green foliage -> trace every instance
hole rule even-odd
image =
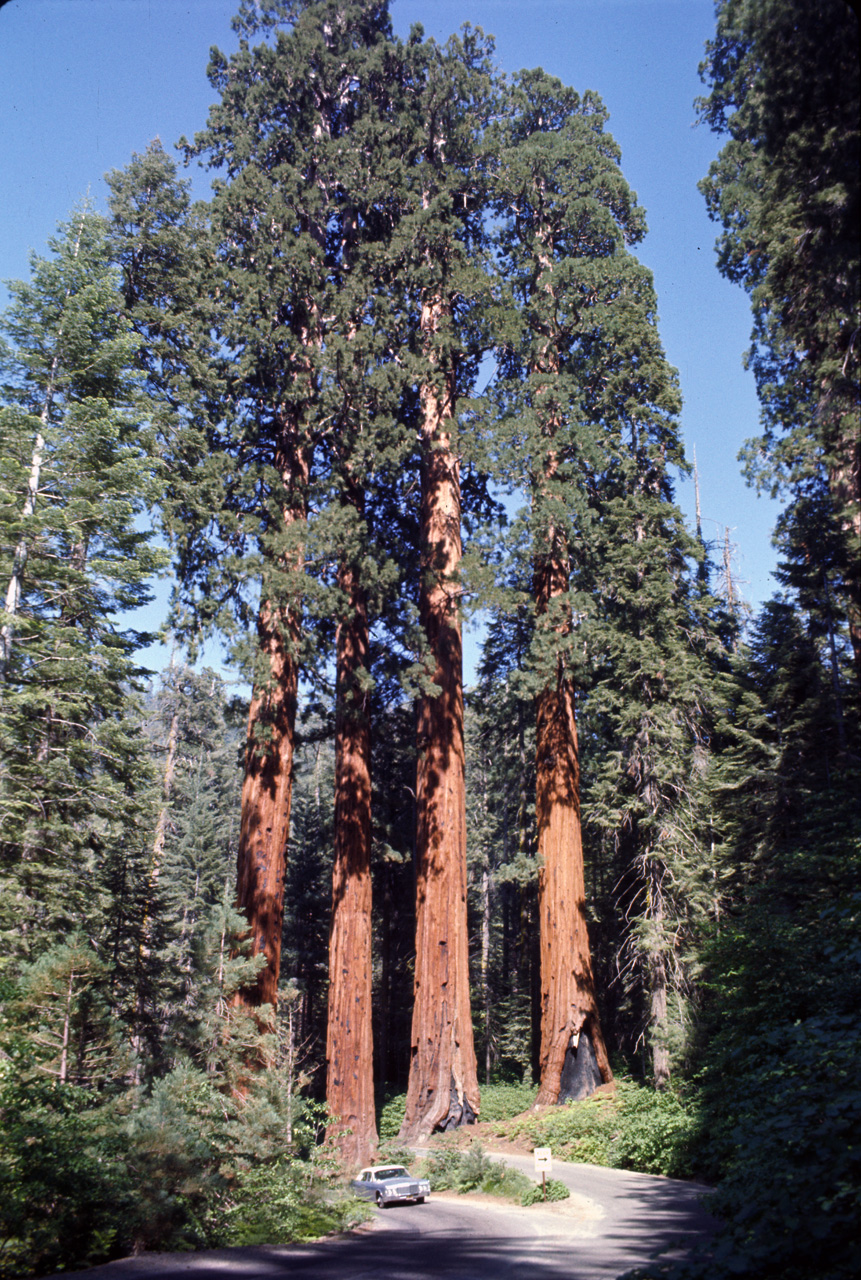
[[[525,1206],[547,1202],[558,1202],[570,1198],[570,1192],[567,1186],[557,1179],[548,1178],[543,1185],[534,1185],[522,1195],[520,1203]]]
[[[689,1176],[691,1171],[691,1141],[696,1131],[696,1115],[671,1091],[658,1091],[619,1079],[615,1095],[602,1095],[544,1110],[541,1114],[526,1117],[505,1128],[510,1137],[529,1139],[534,1146],[550,1146],[558,1158],[675,1177]]]
[[[125,1244],[123,1224],[134,1207],[133,1186],[129,1179],[120,1117],[112,1104],[104,1104],[94,1092],[58,1084],[30,1073],[22,1053],[13,1048],[0,1081],[0,1275],[6,1280],[47,1273],[72,1265],[96,1265]]]
[[[843,1280],[856,1272],[857,1222],[861,1208],[861,1160],[857,1143],[861,1114],[857,1066],[861,1045],[857,1016],[861,992],[858,922],[861,902],[855,886],[861,859],[861,842],[839,825],[829,841],[825,814],[809,814],[808,843],[786,859],[783,875],[758,887],[742,913],[715,942],[710,955],[711,990],[706,1012],[700,1141],[696,1145],[699,1172],[719,1179],[714,1211],[729,1224],[716,1243],[715,1268],[707,1274],[809,1280]]]
[[[399,1093],[386,1098],[380,1110],[378,1118],[378,1135],[381,1143],[395,1139],[400,1131],[404,1119],[406,1104],[406,1093]]]
[[[132,653],[143,637],[122,628],[117,616],[150,600],[149,581],[164,559],[140,524],[159,489],[146,418],[147,406],[133,369],[135,340],[121,312],[117,275],[110,262],[104,221],[85,206],[50,240],[48,257],[33,257],[30,280],[9,283],[11,300],[0,321],[11,343],[0,346],[0,582],[5,604],[0,615],[0,932],[6,944],[4,962],[33,958],[55,938],[85,928],[91,937],[107,927],[107,862],[118,844],[132,861],[140,851],[140,829],[149,823],[149,770],[139,733],[139,675]]]
[[[481,1121],[503,1121],[519,1115],[533,1105],[537,1092],[537,1087],[523,1083],[493,1083],[481,1085]]]
[[[97,1263],[141,1249],[181,1250],[230,1244],[276,1243],[309,1238],[345,1227],[361,1218],[352,1199],[332,1188],[337,1165],[316,1145],[321,1117],[286,1091],[284,1080],[268,1078],[241,1100],[224,1092],[213,1076],[183,1064],[137,1099],[130,1095],[108,1102],[88,1090],[43,1080],[26,1067],[20,1053],[13,1053],[0,1092],[0,1276],[11,1278]],[[286,1139],[288,1113],[292,1122],[293,1142]]]
[[[521,1172],[507,1166],[504,1161],[493,1159],[486,1155],[480,1143],[474,1142],[464,1151],[454,1146],[442,1144],[430,1152],[422,1164],[422,1175],[430,1179],[432,1191],[452,1190],[459,1194],[478,1192],[514,1201],[524,1206],[543,1202],[542,1188]],[[558,1180],[548,1179],[546,1185],[546,1199],[550,1201],[564,1200],[570,1196],[568,1188]]]
[[[234,1245],[277,1244],[314,1239],[368,1221],[373,1215],[371,1207],[343,1191],[336,1191],[321,1184],[312,1165],[278,1158],[274,1163],[262,1164],[241,1174],[229,1198],[229,1205],[224,1211],[224,1242]]]
[[[857,681],[861,675],[861,566],[858,399],[859,354],[855,338],[861,318],[857,232],[861,194],[861,143],[858,9],[842,0],[722,0],[716,7],[716,30],[699,71],[710,93],[698,102],[701,118],[726,139],[701,186],[710,217],[723,226],[717,243],[719,271],[750,293],[753,318],[752,344],[746,358],[755,375],[761,407],[762,437],[748,442],[742,455],[749,481],[772,491],[788,490],[793,500],[784,518],[783,532],[804,520],[804,505],[817,490],[828,489],[830,504],[819,503],[819,526],[807,556],[809,577],[827,570],[832,594],[851,621]]]
[[[432,1191],[452,1190],[459,1194],[479,1192],[519,1201],[530,1192],[532,1183],[526,1176],[513,1169],[507,1168],[503,1162],[492,1159],[486,1155],[480,1143],[474,1141],[465,1151],[451,1145],[442,1144],[429,1153],[422,1165],[422,1175],[430,1179]]]

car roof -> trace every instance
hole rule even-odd
[[[368,1173],[375,1174],[382,1170],[386,1170],[394,1168],[404,1168],[403,1165],[392,1163],[387,1163],[363,1168],[360,1172],[360,1174]]]

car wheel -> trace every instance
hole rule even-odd
[[[425,1196],[421,1196],[416,1198],[415,1203],[418,1204],[423,1204],[425,1200]]]
[[[383,1196],[381,1192],[377,1192],[375,1197],[377,1206],[382,1209],[385,1208],[385,1202]]]

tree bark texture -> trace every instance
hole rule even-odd
[[[360,675],[368,669],[369,637],[366,598],[355,568],[342,562],[338,580],[345,599],[345,614],[337,628],[337,692],[335,738],[335,837],[332,908],[329,947],[329,978],[326,1101],[337,1122],[331,1127],[346,1165],[367,1165],[378,1142],[375,1118],[372,1006],[372,928],[370,735]]]
[[[248,719],[237,867],[237,907],[248,919],[251,956],[265,955],[267,963],[258,974],[255,983],[241,988],[234,998],[234,1005],[248,1009],[277,1005],[287,846],[289,835],[299,664],[300,622],[298,595],[284,601],[269,590],[266,576],[258,616],[258,644],[264,670],[255,683]],[[304,490],[308,474],[308,461],[302,449],[284,449],[279,456],[279,467],[286,487],[301,497],[283,510],[283,531],[288,537],[297,522],[305,522]],[[282,569],[287,575],[301,571],[302,551],[294,545],[282,558]]]
[[[466,888],[466,838],[460,590],[457,578],[461,557],[459,460],[452,446],[454,375],[449,370],[439,382],[422,388],[422,484],[421,507],[422,571],[419,614],[430,654],[432,680],[439,691],[422,695],[418,714],[416,955],[410,1069],[405,1117],[400,1136],[405,1141],[475,1120],[480,1100],[470,1007]],[[427,335],[436,331],[443,309],[438,300],[423,306],[422,329]]]
[[[603,1082],[613,1081],[598,1014],[585,909],[585,885],[579,795],[579,758],[573,682],[566,676],[561,654],[556,661],[556,681],[547,684],[537,698],[536,753],[536,811],[538,854],[542,863],[539,878],[541,1016],[540,1087],[536,1103],[545,1105],[559,1102],[568,1051],[577,1054],[582,1034],[588,1038]],[[539,626],[543,619],[563,637],[569,626],[567,615],[568,575],[567,539],[556,529],[547,534],[551,552],[536,563],[535,590]]]

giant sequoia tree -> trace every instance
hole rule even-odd
[[[361,56],[386,27],[385,5],[294,4],[242,8],[235,24],[243,38],[238,52],[229,59],[215,53],[209,78],[222,97],[188,152],[222,171],[209,211],[212,245],[206,282],[211,311],[203,323],[218,339],[208,371],[194,370],[197,413],[182,418],[166,446],[173,465],[170,517],[180,556],[181,593],[198,624],[230,626],[230,610],[243,628],[254,617],[256,637],[250,656],[255,685],[248,726],[238,870],[237,900],[248,920],[253,951],[267,958],[255,987],[241,996],[251,1006],[276,1003],[299,670],[308,635],[302,621],[309,495],[316,479],[314,450],[333,428],[327,394],[332,334],[343,337],[348,321],[345,306],[329,306],[339,295],[332,264],[347,252],[338,240],[346,225],[343,149],[355,116]],[[264,40],[252,48],[245,37],[263,32]]]
[[[462,40],[452,38],[443,50],[432,43],[412,47],[417,70],[417,122],[410,216],[404,222],[414,238],[408,279],[417,326],[413,349],[418,393],[421,463],[419,607],[425,672],[417,723],[416,842],[417,877],[415,990],[409,1087],[402,1138],[471,1122],[478,1113],[479,1097],[470,1005],[466,903],[466,832],[461,613],[461,454],[458,445],[458,397],[472,387],[478,350],[477,300],[486,296],[486,285],[475,261],[483,239],[484,187],[479,142],[491,106],[488,46],[479,33],[466,30]]]
[[[601,360],[629,268],[623,244],[641,235],[642,216],[618,168],[618,150],[602,129],[607,115],[594,95],[584,98],[539,71],[518,77],[502,131],[497,202],[503,221],[499,238],[501,268],[512,289],[516,306],[510,337],[501,354],[518,478],[529,494],[535,622],[530,667],[536,705],[536,807],[541,953],[541,1100],[550,1103],[613,1079],[600,1026],[587,929],[580,810],[580,767],[574,704],[574,631],[570,590],[571,562],[587,538],[586,476],[601,465],[601,441],[587,391],[602,378]]]

